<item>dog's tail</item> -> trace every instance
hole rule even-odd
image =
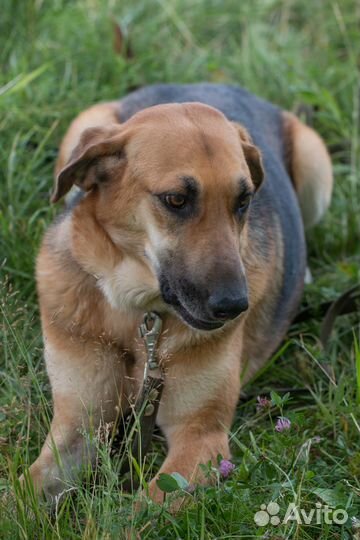
[[[286,140],[289,147],[289,171],[298,197],[305,228],[309,228],[319,222],[330,204],[333,185],[333,176],[330,156],[322,139],[313,129],[302,122],[294,115],[284,111],[284,125],[286,136]]]

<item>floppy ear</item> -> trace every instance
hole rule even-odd
[[[252,180],[255,186],[256,190],[258,190],[263,182],[265,173],[264,172],[263,164],[261,154],[258,148],[254,145],[252,140],[249,134],[246,129],[233,121],[233,125],[237,131],[239,135],[241,142],[246,161],[250,171]]]
[[[51,198],[51,202],[55,203],[67,193],[74,184],[86,191],[90,190],[95,186],[106,180],[109,176],[110,168],[126,158],[123,151],[127,138],[127,132],[122,126],[116,125],[104,128],[100,127],[87,128],[82,134],[79,142],[72,152],[69,162],[60,172],[55,181],[55,186]]]

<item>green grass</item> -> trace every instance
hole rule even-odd
[[[354,0],[308,2],[304,0],[158,0],[118,2],[114,0],[4,0],[0,11],[0,269],[1,273],[0,414],[0,493],[15,490],[16,507],[2,499],[0,503],[0,538],[123,539],[126,528],[132,528],[132,538],[157,539],[293,538],[298,539],[352,539],[351,517],[360,516],[360,393],[359,318],[355,316],[342,317],[337,323],[328,352],[324,353],[319,345],[319,320],[292,327],[276,362],[245,390],[249,399],[239,403],[231,437],[235,471],[228,480],[207,488],[198,488],[190,497],[190,504],[174,518],[166,507],[151,505],[144,512],[134,512],[135,495],[125,493],[118,473],[119,460],[109,458],[107,444],[98,443],[101,459],[94,475],[89,474],[53,513],[27,493],[32,511],[22,504],[16,478],[37,455],[46,434],[51,413],[49,386],[43,364],[41,335],[34,280],[34,260],[43,233],[59,209],[49,206],[48,197],[52,184],[52,172],[60,140],[74,114],[96,101],[113,99],[140,85],[162,81],[193,82],[203,80],[238,83],[290,110],[302,103],[314,107],[314,124],[331,149],[335,174],[335,192],[331,209],[321,224],[309,234],[309,259],[315,282],[306,289],[305,300],[315,307],[324,300],[330,300],[360,280],[360,141],[359,124],[360,104],[359,41],[360,4]],[[319,500],[346,509],[350,519],[343,525],[289,523],[275,527],[258,527],[252,518],[264,502],[277,501],[283,515],[289,502],[295,502],[308,512]],[[134,56],[129,60],[113,53],[111,17],[127,28]],[[289,390],[290,399],[273,406],[270,411],[256,413],[256,395],[268,395],[272,389],[282,396]],[[161,462],[165,449],[161,443],[154,444],[143,482],[147,482]],[[292,420],[290,432],[277,433],[273,427],[280,413]]]

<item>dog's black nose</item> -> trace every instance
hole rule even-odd
[[[212,315],[215,319],[222,320],[228,320],[236,318],[240,314],[248,309],[248,299],[247,295],[231,294],[226,294],[228,295],[213,293],[209,298],[208,302],[208,306]]]

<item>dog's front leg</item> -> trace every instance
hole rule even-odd
[[[158,421],[167,439],[169,451],[159,473],[169,473],[178,472],[191,483],[205,483],[206,479],[199,464],[207,464],[210,460],[214,465],[219,454],[227,460],[230,456],[228,436],[240,390],[240,351],[238,347],[229,347],[228,352],[214,347],[211,353],[207,349],[200,355],[198,350],[189,352],[187,358],[181,358],[167,370],[165,389],[160,408]],[[151,481],[149,488],[150,496],[158,502],[162,502],[164,493],[157,487],[157,477]]]
[[[99,426],[115,420],[119,410],[123,410],[127,407],[130,390],[123,358],[116,351],[97,342],[81,342],[64,335],[61,340],[54,340],[54,328],[50,333],[46,332],[46,349],[45,354],[48,373],[51,382],[54,407],[54,414],[50,430],[39,456],[20,480],[24,484],[30,479],[36,493],[44,493],[49,501],[75,485],[81,468],[94,462]]]

